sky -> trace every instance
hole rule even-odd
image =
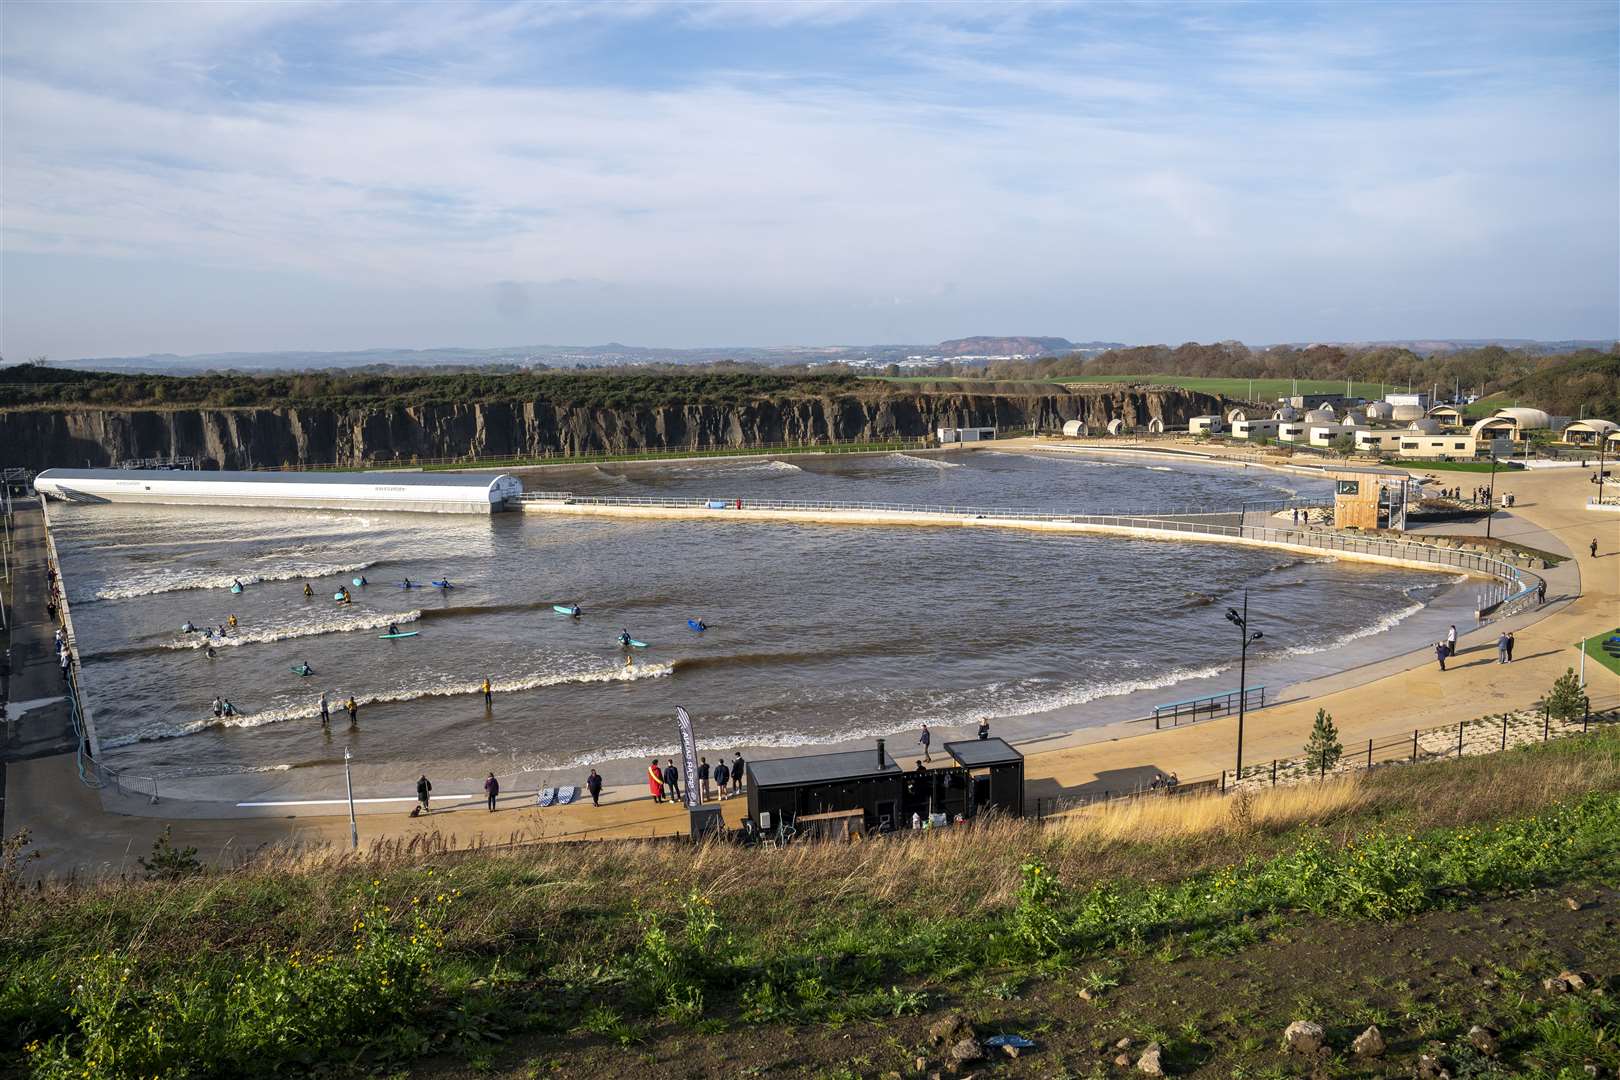
[[[625,342],[661,346],[924,343],[977,333],[1133,342],[1370,340],[1415,337],[1615,338],[1620,335],[1620,6],[1611,2],[1275,4],[504,3],[10,3],[0,12],[0,353],[6,360],[204,352]]]

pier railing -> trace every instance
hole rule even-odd
[[[1156,730],[1161,728],[1163,721],[1168,720],[1174,726],[1236,713],[1241,696],[1245,712],[1266,707],[1266,686],[1247,687],[1244,691],[1232,690],[1154,707],[1152,719]]]

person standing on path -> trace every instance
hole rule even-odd
[[[1504,664],[1508,663],[1508,635],[1504,632],[1499,635],[1497,644],[1499,663]]]
[[[1598,552],[1598,545],[1597,541],[1594,537],[1590,543],[1590,557],[1596,559]]]
[[[1448,656],[1455,657],[1456,653],[1457,633],[1456,627],[1454,624],[1449,627],[1446,640],[1447,652]]]
[[[429,813],[430,794],[432,786],[425,773],[417,781],[416,787],[420,813]]]
[[[1512,663],[1513,653],[1516,642],[1515,636],[1511,631],[1506,634],[1505,648],[1506,650],[1506,662]]]
[[[594,806],[600,806],[600,796],[602,789],[602,778],[593,767],[586,782],[586,786]]]
[[[679,771],[671,759],[666,759],[666,765],[663,772],[663,777],[666,791],[672,802],[681,799],[680,776]]]
[[[700,802],[708,802],[711,771],[706,757],[701,757],[697,773],[700,789]]]
[[[921,727],[919,742],[923,750],[924,760],[930,761],[930,754],[931,734],[926,722]]]
[[[1436,644],[1435,650],[1440,671],[1446,671],[1446,661],[1449,651],[1447,644],[1442,642]]]
[[[487,675],[483,680],[481,688],[487,710],[492,709],[492,687],[490,679]]]
[[[728,785],[730,778],[730,770],[723,759],[716,764],[714,771],[714,779],[717,789],[718,799],[723,800],[729,796]]]
[[[738,794],[742,792],[744,783],[744,772],[745,764],[743,756],[739,752],[734,754],[734,758],[731,764],[731,782],[733,794]]]
[[[1538,580],[1537,591],[1537,600],[1538,606],[1544,605],[1546,597],[1546,583],[1545,579]]]
[[[497,799],[499,792],[499,784],[494,774],[490,771],[483,785],[487,800],[488,809],[491,813],[495,812]]]
[[[656,759],[653,759],[647,769],[648,785],[654,799],[655,803],[662,803],[664,798],[664,788],[663,775]]]

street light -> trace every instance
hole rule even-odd
[[[1240,691],[1237,740],[1236,773],[1236,780],[1241,781],[1243,743],[1243,730],[1246,701],[1246,656],[1249,645],[1253,642],[1263,638],[1263,633],[1259,631],[1250,631],[1247,624],[1248,612],[1248,590],[1245,588],[1242,614],[1229,607],[1226,618],[1240,629],[1241,636],[1240,669]]]
[[[1491,535],[1492,516],[1494,512],[1494,478],[1497,466],[1497,459],[1493,440],[1490,452],[1491,467],[1486,520],[1486,538],[1490,539]]]
[[[351,833],[351,848],[357,850],[358,844],[357,826],[355,813],[351,771],[350,767],[351,755],[350,749],[346,746],[344,751],[345,774]]]

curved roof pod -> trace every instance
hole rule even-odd
[[[1463,415],[1460,409],[1450,405],[1437,405],[1428,410],[1428,416],[1448,424],[1461,424]]]
[[[1517,432],[1518,428],[1510,418],[1492,416],[1475,422],[1470,429],[1471,435],[1477,440],[1499,435],[1511,435]]]
[[[1368,417],[1362,413],[1351,410],[1345,413],[1340,422],[1345,425],[1353,427],[1365,427],[1368,423]]]
[[[1122,418],[1116,418],[1109,421],[1107,427],[1108,434],[1115,436],[1130,432],[1133,428]]]
[[[1079,420],[1069,420],[1064,423],[1062,432],[1065,437],[1078,437],[1085,434],[1085,426],[1083,421]]]
[[[1429,434],[1440,434],[1444,427],[1439,420],[1427,417],[1414,420],[1409,424],[1407,430],[1418,433]]]
[[[277,508],[349,509],[459,513],[492,513],[523,492],[520,480],[504,474],[431,472],[271,472],[180,470],[50,469],[35,476],[34,488],[42,494],[69,501],[89,503],[143,503],[173,505],[254,506]]]
[[[1229,424],[1247,420],[1248,418],[1245,410],[1236,408],[1229,411],[1226,418]]]
[[[1396,422],[1407,423],[1416,420],[1425,418],[1427,412],[1419,405],[1393,405],[1390,419]]]
[[[1511,419],[1518,428],[1525,429],[1551,428],[1551,417],[1543,410],[1525,407],[1509,407],[1496,410],[1492,415],[1492,419]]]
[[[1285,422],[1290,422],[1299,419],[1299,413],[1297,409],[1290,405],[1284,405],[1273,414],[1272,419]]]
[[[1149,433],[1158,434],[1162,434],[1165,429],[1164,423],[1161,418],[1155,417],[1149,420],[1147,428]]]
[[[1338,421],[1337,415],[1330,406],[1310,410],[1305,413],[1303,418],[1306,423],[1334,423]]]
[[[1379,401],[1367,405],[1366,414],[1370,419],[1379,420],[1388,420],[1393,418],[1394,406],[1387,402]]]
[[[1590,418],[1571,422],[1562,433],[1564,441],[1590,441],[1595,442],[1615,438],[1620,432],[1620,424],[1599,418]]]

